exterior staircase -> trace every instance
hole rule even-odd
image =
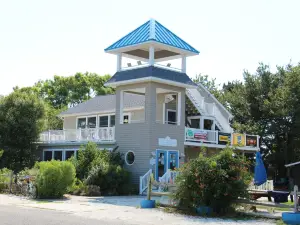
[[[205,88],[200,85],[199,84],[198,89],[186,89],[186,94],[187,96],[202,116],[209,116],[214,117],[215,120],[217,125],[220,129],[222,131],[226,132],[230,132],[233,130],[232,129],[229,124],[229,119],[233,116],[220,104],[218,104],[218,102]],[[211,103],[205,101],[205,96],[204,98],[203,94],[205,91],[208,96],[207,98],[210,98],[211,102]]]

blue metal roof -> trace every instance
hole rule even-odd
[[[155,20],[150,20],[145,23],[119,40],[107,48],[106,47],[105,51],[114,50],[119,48],[126,47],[143,43],[149,41],[154,41],[174,47],[195,53],[200,53],[197,50],[187,43],[180,38],[161,24]]]

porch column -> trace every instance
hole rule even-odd
[[[122,65],[122,53],[118,53],[117,56],[117,72],[121,71]]]
[[[186,73],[186,56],[182,56],[181,72],[183,73]]]
[[[149,65],[153,66],[154,64],[154,56],[155,50],[153,46],[150,46],[149,49]]]

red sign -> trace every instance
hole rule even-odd
[[[194,138],[197,139],[203,140],[207,140],[207,132],[203,131],[198,131],[194,132]]]

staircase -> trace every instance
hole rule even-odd
[[[210,116],[214,117],[215,120],[217,125],[220,129],[220,130],[225,132],[229,132],[233,131],[229,124],[229,117],[231,117],[230,113],[226,113],[229,115],[227,116],[226,116],[221,112],[220,108],[216,104],[217,100],[203,87],[199,85],[199,88],[202,88],[210,97],[213,101],[213,103],[211,103],[205,102],[205,97],[202,96],[199,90],[200,89],[186,89],[186,94],[190,100],[194,105],[201,115],[206,116]],[[225,108],[224,111],[226,111]]]

